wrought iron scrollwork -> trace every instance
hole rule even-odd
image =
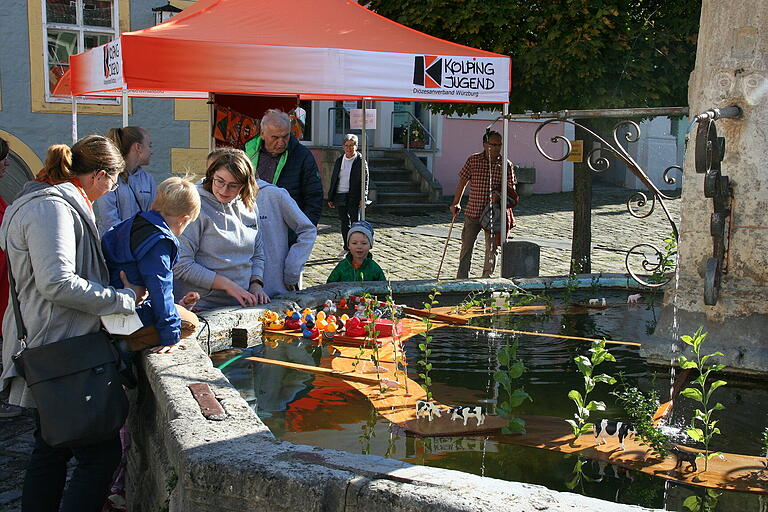
[[[553,161],[564,161],[571,153],[573,147],[567,138],[559,135],[549,138],[552,144],[564,143],[566,152],[561,156],[555,157],[545,151],[540,140],[542,130],[549,124],[561,122],[570,124],[589,133],[600,145],[589,152],[586,159],[587,166],[594,172],[604,172],[610,168],[610,160],[603,156],[603,151],[613,155],[625,164],[630,172],[638,178],[648,190],[650,196],[643,192],[634,192],[627,201],[627,210],[634,218],[645,218],[651,216],[658,202],[670,225],[675,241],[679,239],[678,229],[664,201],[679,199],[680,195],[668,195],[658,189],[636,161],[632,157],[622,143],[635,143],[640,139],[641,131],[639,124],[631,120],[622,121],[616,124],[612,131],[613,142],[609,142],[593,131],[576,122],[569,120],[551,119],[540,124],[535,133],[535,142],[538,150],[547,159]],[[665,255],[659,248],[647,243],[634,245],[627,253],[625,263],[629,275],[640,284],[652,288],[664,287],[672,277],[663,277],[650,282],[642,278],[633,270],[630,261],[632,255],[643,254],[643,259],[640,265],[646,273],[658,274],[659,270],[665,265]],[[663,171],[663,180],[669,184],[676,184],[676,179],[670,174],[674,170],[682,173],[680,166],[670,166]],[[649,260],[644,249],[650,249],[656,258],[656,262]]]
[[[698,124],[695,145],[695,169],[697,173],[704,174],[704,196],[713,199],[713,212],[710,216],[710,232],[713,244],[712,256],[707,260],[704,284],[704,301],[706,305],[715,305],[719,299],[722,276],[727,273],[728,234],[731,217],[731,201],[733,191],[728,177],[721,174],[721,163],[725,155],[725,137],[717,137],[716,120],[725,117],[738,117],[742,114],[740,108],[735,106],[722,109],[710,109],[694,118]]]

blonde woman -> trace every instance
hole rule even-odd
[[[270,298],[264,291],[264,251],[256,202],[258,190],[252,165],[245,153],[239,150],[229,150],[214,155],[210,162],[204,179],[197,187],[201,200],[201,213],[197,220],[191,223],[180,238],[180,258],[174,269],[174,293],[177,301],[190,292],[198,292],[201,298],[196,307],[202,309],[238,305],[246,307],[270,302]]]

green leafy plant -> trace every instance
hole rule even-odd
[[[763,456],[767,458],[768,458],[768,427],[766,427],[762,434],[761,438],[761,442],[763,451]]]
[[[597,275],[592,275],[590,285],[590,289],[593,295],[596,297],[600,290],[600,280],[602,276],[602,273],[601,273]]]
[[[657,265],[654,269],[649,279],[650,283],[663,283],[670,280],[670,274],[674,272],[676,266],[677,256],[677,240],[673,233],[669,233],[663,240],[663,248]]]
[[[411,142],[416,141],[421,141],[426,142],[427,135],[425,130],[422,124],[415,120],[412,120],[407,126],[407,136]]]
[[[494,380],[502,386],[506,396],[497,405],[497,413],[508,420],[508,424],[501,429],[504,434],[518,433],[526,433],[524,419],[513,416],[512,410],[520,405],[526,400],[534,400],[522,387],[513,388],[513,381],[518,378],[527,370],[517,355],[519,340],[514,337],[512,343],[508,343],[499,350],[497,356],[501,368],[494,373]]]
[[[712,357],[724,355],[720,352],[716,352],[702,356],[701,347],[707,335],[701,326],[693,336],[681,336],[682,341],[691,347],[695,356],[695,360],[690,360],[683,356],[677,358],[681,369],[693,369],[698,371],[698,376],[692,382],[692,386],[684,388],[680,394],[700,404],[700,408],[696,409],[686,432],[693,440],[704,445],[704,451],[700,456],[705,458],[704,471],[707,471],[708,461],[715,456],[720,456],[721,452],[710,452],[709,447],[714,436],[721,433],[717,425],[718,421],[712,418],[713,412],[726,409],[721,403],[717,402],[710,408],[711,394],[718,388],[727,385],[726,381],[720,380],[708,381],[711,373],[722,370],[725,366],[721,364],[713,364],[708,362]]]
[[[424,309],[429,312],[428,316],[422,319],[425,329],[420,335],[424,338],[422,343],[419,343],[419,348],[423,357],[417,363],[420,367],[421,372],[419,374],[422,380],[422,387],[425,391],[427,401],[432,399],[431,385],[432,381],[430,375],[432,364],[429,360],[432,350],[428,347],[432,339],[431,330],[433,326],[432,319],[434,316],[431,311],[439,302],[436,298],[441,294],[439,285],[435,285],[428,297],[428,301],[424,303]]]
[[[464,314],[470,311],[474,307],[479,307],[483,308],[487,307],[490,302],[489,297],[481,297],[485,292],[482,290],[474,290],[468,294],[463,301],[453,308],[452,313]]]
[[[621,389],[611,392],[617,399],[618,404],[623,408],[635,430],[635,437],[651,449],[651,452],[660,458],[664,458],[669,453],[670,443],[668,436],[653,424],[653,416],[660,404],[658,394],[654,389],[645,394],[637,388],[627,384],[623,379]]]
[[[584,491],[584,482],[592,482],[599,481],[587,476],[584,470],[584,465],[586,464],[587,460],[579,456],[571,474],[571,479],[565,483],[566,487],[570,490],[574,490],[579,484],[583,493]]]
[[[588,422],[591,411],[604,411],[606,407],[603,401],[587,401],[590,394],[598,383],[615,384],[616,379],[606,374],[594,374],[596,367],[605,361],[616,362],[615,358],[605,347],[605,340],[600,340],[592,343],[589,357],[581,355],[573,358],[584,380],[584,395],[574,389],[569,391],[568,396],[576,405],[576,412],[573,419],[565,420],[571,426],[576,439],[594,427],[594,423]]]
[[[564,295],[564,302],[570,302],[571,300],[572,293],[578,288],[579,280],[577,276],[582,270],[583,266],[583,262],[572,258],[568,277],[565,282]]]
[[[692,512],[711,512],[715,510],[717,506],[719,498],[721,494],[713,489],[706,489],[701,496],[695,495],[688,496],[683,502],[683,506]]]
[[[380,311],[377,307],[380,302],[374,297],[367,293],[363,297],[365,307],[364,314],[368,322],[365,327],[366,333],[366,338],[372,350],[370,356],[374,371],[377,378],[380,394],[389,389],[382,383],[379,369],[379,363],[380,363],[378,338],[380,333],[376,327],[376,323],[381,317]]]

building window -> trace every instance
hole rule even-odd
[[[104,44],[118,37],[119,33],[117,4],[119,0],[43,0],[43,17],[46,51],[46,100],[54,102],[59,101],[70,101],[66,96],[53,96],[61,78],[68,69],[70,56]],[[115,99],[98,99],[99,103],[115,103]]]

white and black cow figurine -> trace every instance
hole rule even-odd
[[[619,422],[611,420],[604,419],[595,424],[595,434],[596,444],[606,444],[607,442],[606,437],[617,437],[620,444],[621,451],[625,449],[624,441],[628,433],[636,433],[632,425],[628,423]]]
[[[418,400],[416,404],[416,418],[424,416],[429,416],[429,421],[433,421],[433,416],[441,417],[441,410],[437,406],[437,405],[431,402],[423,400]]]
[[[457,419],[463,419],[464,426],[466,426],[467,422],[470,417],[475,417],[477,421],[477,427],[483,424],[485,419],[485,415],[481,406],[459,406],[451,409],[451,421],[455,421]]]

